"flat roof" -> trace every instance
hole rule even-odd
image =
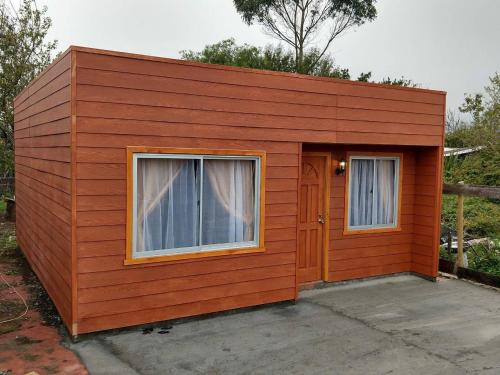
[[[142,60],[161,62],[165,62],[173,64],[183,65],[230,71],[245,72],[250,72],[265,75],[292,77],[302,79],[326,82],[333,82],[343,84],[348,84],[362,86],[388,88],[399,90],[423,92],[435,94],[446,95],[446,91],[393,85],[379,83],[363,82],[337,78],[316,76],[294,73],[239,67],[226,65],[205,63],[155,56],[126,52],[71,45],[57,58],[49,65],[36,77],[18,94],[14,100],[24,92],[29,87],[41,77],[50,66],[66,56],[69,52],[74,51],[113,56]]]

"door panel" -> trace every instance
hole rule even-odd
[[[325,217],[325,199],[324,195],[326,158],[323,156],[317,156],[304,154],[302,160],[302,171],[300,193],[298,251],[298,279],[299,283],[318,281],[322,279],[323,245],[324,224],[320,221]]]

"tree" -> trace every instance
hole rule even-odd
[[[276,46],[268,45],[263,48],[254,46],[247,44],[241,45],[237,45],[234,39],[230,38],[217,43],[205,46],[202,51],[198,52],[187,50],[180,51],[181,57],[186,60],[208,63],[243,67],[296,73],[295,54],[289,50],[284,49],[281,45]],[[348,68],[342,68],[336,65],[330,55],[327,54],[317,60],[321,52],[313,48],[304,53],[304,61],[307,66],[311,67],[305,74],[316,76],[344,79],[351,79],[351,75]],[[385,78],[381,83],[395,85],[417,87],[417,85],[410,80],[403,77],[398,79]],[[369,72],[360,74],[356,80],[366,82],[375,82],[370,80],[373,73]],[[312,68],[311,61],[319,60]]]
[[[469,94],[465,96],[464,102],[459,108],[460,112],[465,113],[470,113],[475,121],[478,121],[481,115],[484,110],[483,99],[483,94],[477,93],[473,95]]]
[[[465,120],[450,112],[447,117],[445,145],[449,147],[463,147],[478,148],[476,152],[463,156],[449,156],[445,158],[444,171],[445,182],[452,183],[463,181],[468,184],[500,186],[500,75],[496,73],[490,80],[489,84],[482,93],[475,94],[466,96],[460,112],[472,114],[472,119]],[[499,240],[500,236],[500,208],[499,201],[484,199],[476,197],[467,197],[465,201],[464,210],[465,224],[467,233],[476,237],[488,237]],[[450,195],[443,195],[443,222],[449,227],[454,228],[456,221],[456,196]],[[498,268],[498,259],[500,259],[500,253],[496,252],[496,273],[500,272]],[[488,257],[477,257],[481,261],[488,261]]]
[[[300,73],[309,74],[323,58],[334,40],[349,29],[375,19],[377,15],[375,4],[376,0],[234,0],[236,9],[246,23],[250,25],[256,23],[262,25],[267,33],[292,47],[295,52],[295,70]],[[321,40],[321,35],[325,35],[322,47],[316,47],[315,59],[307,59],[307,50],[313,48],[312,43]]]
[[[401,86],[408,87],[413,87],[415,88],[419,86],[418,84],[414,82],[410,79],[406,79],[406,78],[402,76],[401,78],[393,78],[387,77],[381,80],[379,83],[389,85]]]
[[[269,70],[288,72],[296,72],[295,55],[290,51],[285,49],[281,46],[275,46],[269,45],[263,48],[258,47],[247,44],[237,45],[234,39],[231,38],[214,44],[205,46],[201,52],[197,52],[190,50],[185,50],[180,52],[182,58],[186,60],[217,64]],[[319,59],[317,64],[311,69],[307,73],[311,75],[337,78],[348,79],[350,78],[349,70],[340,68],[335,65],[333,60],[327,55]],[[304,61],[309,62],[317,59],[319,54],[318,50],[312,49],[304,55]]]
[[[45,41],[48,31],[51,26],[51,20],[46,14],[47,8],[38,9],[34,0],[22,0],[19,9],[14,9],[10,2],[0,2],[0,176],[5,177],[13,177],[13,165],[12,161],[13,145],[13,98],[51,62],[51,54],[56,48],[57,41]]]
[[[463,122],[454,116],[448,116],[445,144],[449,147],[477,147],[481,149],[463,158],[451,158],[445,165],[445,179],[450,182],[464,181],[473,184],[500,186],[500,75],[497,73],[490,78],[490,83],[481,94],[467,95],[460,111],[473,114],[472,123]]]

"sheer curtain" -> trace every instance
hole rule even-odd
[[[357,226],[372,225],[372,220],[373,196],[374,178],[374,160],[366,159],[351,159],[349,181],[349,226]]]
[[[357,226],[384,225],[389,225],[395,223],[395,219],[394,214],[395,210],[396,188],[396,160],[392,159],[351,159],[349,190],[349,226],[353,227]]]
[[[376,171],[376,194],[374,198],[375,224],[389,224],[394,223],[395,184],[395,160],[377,160],[375,165]]]
[[[240,160],[204,159],[204,168],[202,222],[202,245],[249,241],[254,240],[255,206],[255,162],[250,160]]]
[[[195,160],[142,158],[137,160],[137,239],[136,248],[137,252],[195,246],[198,246],[198,208],[199,186],[197,174],[199,169],[199,161]]]

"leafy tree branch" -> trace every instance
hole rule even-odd
[[[10,2],[0,1],[0,169],[1,177],[13,177],[12,155],[14,142],[13,137],[13,98],[49,64],[52,58],[51,54],[56,49],[57,41],[46,41],[47,33],[51,26],[51,19],[46,16],[46,7],[38,9],[34,0],[22,0],[19,9],[14,9]]]

